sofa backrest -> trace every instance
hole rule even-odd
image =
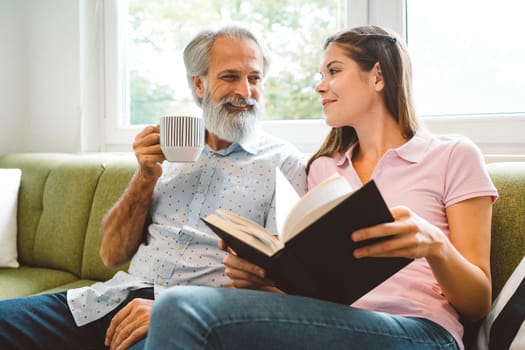
[[[102,220],[105,214],[118,199],[125,189],[137,167],[137,162],[133,154],[117,155],[95,154],[91,155],[53,154],[34,153],[36,154],[16,154],[0,156],[0,168],[21,168],[22,172],[18,211],[18,245],[19,261],[25,265],[55,268],[73,273],[82,279],[95,280],[107,280],[119,269],[126,269],[126,265],[113,269],[105,268],[99,256]],[[525,162],[488,163],[489,173],[499,191],[500,196],[493,208],[491,261],[493,284],[493,297],[497,296],[503,285],[525,253]]]
[[[104,216],[109,210],[114,205],[125,190],[137,167],[137,162],[134,155],[127,157],[109,158],[102,163],[104,170],[99,179],[93,200],[91,211],[86,234],[86,240],[84,246],[81,276],[84,279],[100,280],[104,281],[113,276],[116,271],[120,269],[127,270],[128,263],[116,269],[109,269],[104,266],[99,255],[99,249],[101,244],[102,232],[102,221]]]
[[[22,265],[53,268],[73,273],[83,279],[104,280],[112,276],[116,269],[110,270],[104,267],[98,255],[101,236],[101,223],[104,214],[120,197],[136,168],[137,164],[133,156],[116,156],[57,154],[14,154],[0,157],[0,168],[21,168],[22,174],[18,207],[18,259]]]
[[[491,263],[493,292],[493,297],[497,296],[507,279],[525,254],[525,162],[502,162],[488,164],[488,171],[499,193],[499,197],[493,207],[491,253]]]

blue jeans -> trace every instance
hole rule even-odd
[[[187,287],[173,287],[161,295],[154,305],[148,336],[146,340],[146,349],[156,350],[161,349],[288,349],[324,349],[458,349],[455,339],[440,326],[431,321],[420,318],[396,316],[354,308],[314,299],[248,290],[189,286]]]
[[[104,345],[105,333],[113,316],[133,298],[144,298],[153,299],[153,288],[147,288],[131,292],[126,301],[105,317],[81,327],[77,327],[67,304],[66,292],[39,295],[28,297],[4,300],[0,301],[0,350],[33,350],[40,349],[44,350],[79,349],[107,349]],[[143,349],[145,340],[137,342],[131,349],[136,350]]]

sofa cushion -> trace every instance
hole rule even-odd
[[[34,260],[38,265],[68,271],[80,276],[85,236],[85,232],[91,211],[91,206],[98,180],[103,170],[99,162],[90,162],[84,159],[73,159],[60,165],[49,173],[42,199],[43,203],[43,208],[34,243]]]
[[[102,223],[104,216],[123,193],[136,169],[138,164],[134,155],[128,156],[121,156],[108,158],[102,162],[104,170],[98,182],[93,201],[84,244],[82,265],[81,278],[91,280],[106,280],[110,278],[119,270],[127,270],[127,264],[114,269],[109,269],[104,266],[101,260],[99,253],[102,235]]]
[[[8,288],[0,288],[0,300],[16,297],[26,296],[36,294],[59,285],[70,283],[78,279],[73,273],[53,269],[21,266],[19,269],[1,269],[1,282],[3,286],[8,286]]]
[[[41,216],[43,209],[43,197],[46,182],[51,171],[66,160],[73,158],[73,155],[55,154],[13,154],[1,156],[1,166],[4,168],[18,168],[22,170],[22,176],[19,195],[18,212],[18,259],[21,265],[38,265],[34,257],[34,248]]]

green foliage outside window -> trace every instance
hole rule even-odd
[[[232,0],[193,1],[155,0],[128,0],[128,20],[126,62],[129,74],[130,125],[156,123],[161,115],[181,113],[195,108],[184,74],[182,59],[182,50],[187,43],[199,30],[218,23],[233,22],[243,22],[261,34],[273,53],[273,63],[265,87],[265,119],[321,119],[320,101],[315,91],[315,76],[318,71],[324,38],[342,27],[340,0],[259,0],[254,1]]]

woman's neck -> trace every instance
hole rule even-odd
[[[395,120],[392,117],[383,119],[380,123],[369,124],[366,128],[356,128],[358,143],[352,156],[352,162],[354,167],[362,182],[365,183],[369,181],[376,166],[379,161],[388,150],[397,148],[407,142]]]

